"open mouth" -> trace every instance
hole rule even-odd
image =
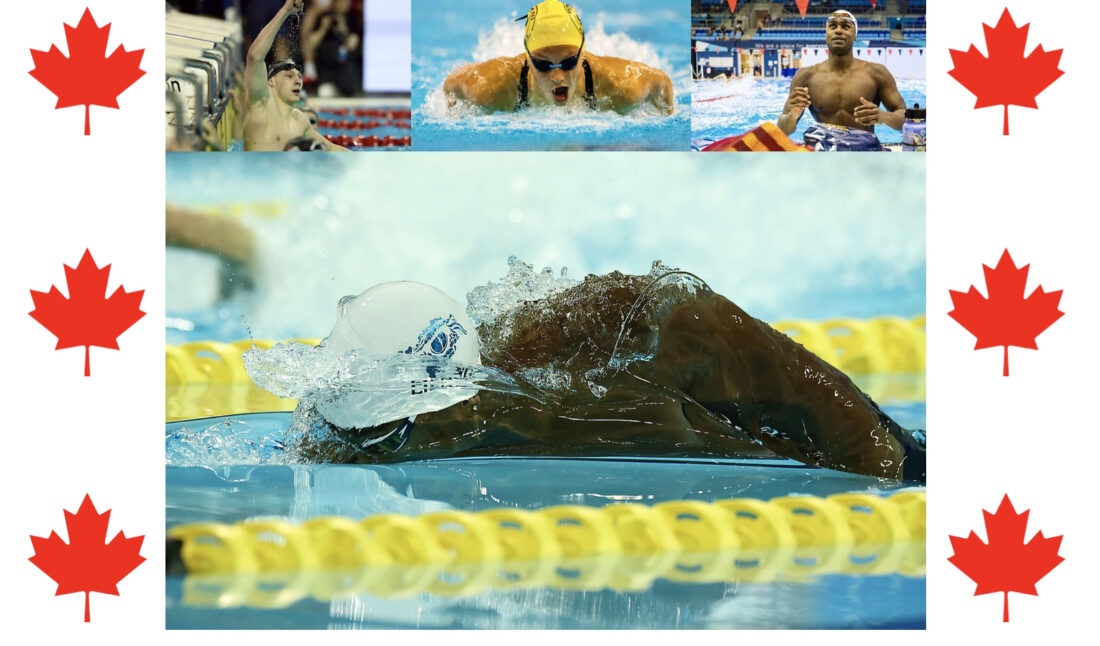
[[[552,92],[553,97],[557,103],[565,103],[568,99],[568,95],[569,91],[567,87],[563,86],[559,86],[554,88]]]

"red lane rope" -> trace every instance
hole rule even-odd
[[[698,102],[698,103],[709,102],[717,101],[737,97],[742,95],[740,94],[734,94],[711,98],[703,99],[693,99],[693,103]]]

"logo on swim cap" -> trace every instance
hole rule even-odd
[[[404,351],[405,354],[417,354],[437,357],[450,358],[454,355],[460,334],[464,336],[468,334],[452,313],[447,319],[439,317],[432,319],[426,328],[419,333],[417,343]]]
[[[557,0],[544,0],[530,9],[526,17],[524,44],[528,51],[533,51],[546,47],[562,45],[569,45],[580,48],[584,41],[584,28],[579,16],[574,8]]]

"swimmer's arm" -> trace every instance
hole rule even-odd
[[[893,76],[885,66],[878,64],[873,68],[880,100],[885,109],[878,112],[878,122],[900,131],[904,125],[906,105],[896,86],[896,82]]]
[[[302,0],[287,0],[273,18],[259,33],[247,52],[246,75],[249,82],[249,101],[253,103],[265,101],[269,95],[267,83],[267,72],[265,60],[273,44],[277,34],[288,16],[301,8]]]
[[[443,89],[450,105],[459,100],[466,101],[485,108],[498,111],[511,111],[515,106],[520,72],[522,68],[522,55],[512,58],[498,58],[480,63],[467,64],[449,75],[444,83]]]
[[[646,95],[643,102],[652,104],[667,115],[672,114],[675,106],[673,85],[667,74],[659,70],[646,67],[644,74],[645,83],[643,85]]]
[[[223,257],[245,263],[250,263],[254,256],[254,241],[252,232],[241,223],[223,216],[203,213],[168,204],[166,204],[166,244],[170,246],[186,247],[214,253]]]
[[[789,94],[780,116],[777,120],[777,125],[784,133],[789,134],[793,133],[805,109],[811,105],[811,99],[809,95],[808,85],[811,75],[810,68],[801,68],[792,79]]]
[[[340,146],[330,141],[322,135],[311,125],[307,125],[305,130],[301,136],[316,140],[322,143],[326,151],[333,152],[352,152],[348,149]]]
[[[637,62],[619,58],[598,56],[588,54],[587,59],[591,64],[595,78],[595,91],[598,96],[607,98],[610,102],[610,108],[621,114],[626,114],[643,104],[651,104],[666,114],[672,114],[675,107],[673,86],[667,74],[662,71]]]

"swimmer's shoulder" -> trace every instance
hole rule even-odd
[[[294,125],[293,131],[297,132],[299,136],[307,135],[312,127],[309,119],[301,109],[297,107],[294,107],[291,113],[291,120]]]
[[[495,109],[510,110],[515,104],[518,86],[523,67],[525,55],[521,54],[513,57],[498,57],[483,62],[466,64],[450,74],[444,82],[444,89],[446,93],[482,106]]]
[[[594,89],[597,96],[617,98],[615,109],[631,107],[646,100],[658,84],[667,84],[671,82],[667,74],[661,70],[637,61],[615,57],[586,54],[586,58],[592,70],[594,79]]]
[[[792,93],[797,88],[809,88],[820,64],[806,66],[799,68],[791,79],[789,88]]]
[[[865,69],[877,80],[893,79],[894,78],[892,74],[884,64],[869,61],[865,61]]]
[[[806,85],[817,72],[821,63],[800,67],[796,72],[792,78],[791,83],[792,86],[799,85]]]
[[[639,74],[653,74],[662,76],[667,78],[667,73],[639,61],[609,56],[602,56],[586,53],[585,57],[593,71],[594,75],[601,76],[617,76]]]

